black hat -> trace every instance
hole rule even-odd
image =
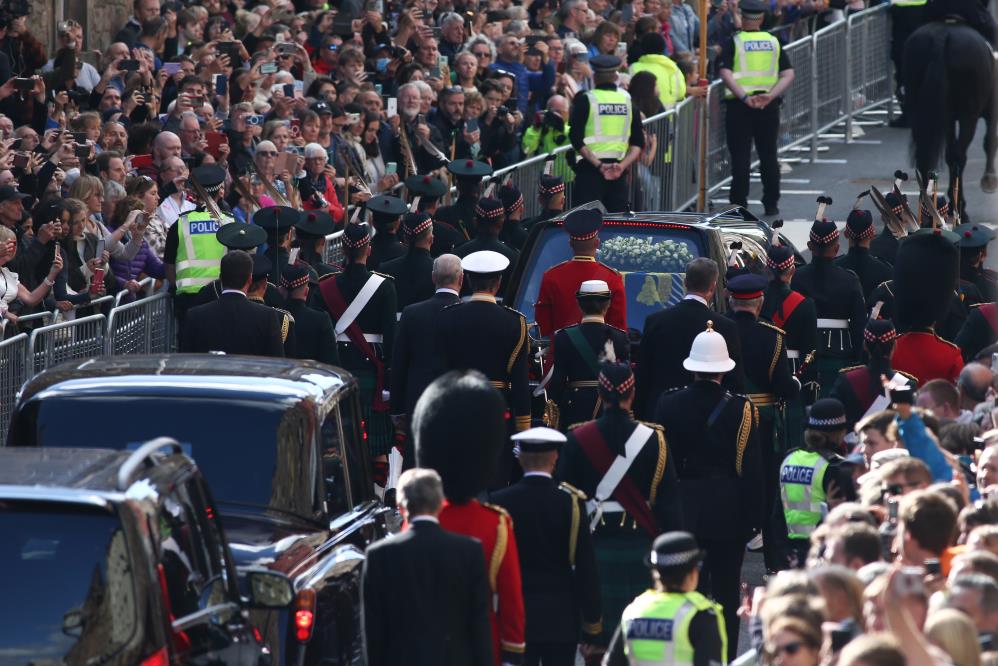
[[[895,299],[893,313],[899,328],[903,330],[933,326],[945,317],[958,284],[959,274],[959,250],[953,241],[960,241],[957,234],[930,229],[922,229],[903,238],[899,243],[894,264],[893,288]]]
[[[590,64],[594,72],[610,72],[618,70],[621,66],[621,59],[614,55],[607,55],[603,54],[590,59]]]
[[[362,247],[370,242],[371,234],[369,225],[365,223],[356,224],[351,222],[344,227],[343,244],[350,248],[358,248]]]
[[[404,215],[402,219],[402,228],[407,237],[414,237],[421,233],[432,226],[432,218],[424,212],[415,212]]]
[[[872,213],[868,210],[853,209],[848,215],[846,223],[845,234],[847,238],[858,240],[865,240],[874,237],[876,232],[873,226]]]
[[[726,285],[733,298],[737,300],[749,300],[762,297],[768,282],[763,276],[749,272],[742,272],[742,273],[728,280]]]
[[[960,238],[959,241],[960,248],[973,249],[978,249],[986,247],[990,241],[994,239],[994,232],[988,227],[974,223],[965,223],[956,226],[954,230]]]
[[[534,427],[522,432],[516,433],[510,437],[520,452],[540,453],[558,450],[567,440],[566,436],[557,430],[546,427]]]
[[[751,18],[764,16],[769,11],[769,4],[761,0],[745,0],[744,2],[740,2],[738,6],[738,11],[744,16]]]
[[[28,198],[32,195],[22,193],[14,187],[9,185],[0,187],[0,202],[5,202],[11,200],[23,200]]]
[[[949,204],[947,200],[945,195],[939,194],[936,198],[935,204],[937,212],[942,216],[948,215],[949,211]]]
[[[694,536],[688,532],[680,531],[662,533],[654,540],[651,551],[645,558],[645,564],[650,568],[661,570],[674,569],[688,569],[704,559],[705,553],[699,547]]]
[[[598,377],[599,393],[605,402],[616,404],[634,388],[635,380],[630,364],[625,362],[620,363],[612,362],[606,362],[601,365]]]
[[[407,211],[407,206],[400,198],[393,196],[379,195],[369,199],[366,203],[366,208],[375,214],[390,218],[397,217],[403,214]]]
[[[864,340],[868,343],[890,343],[898,337],[893,321],[889,319],[869,319],[864,330]]]
[[[470,159],[460,159],[451,161],[447,166],[448,171],[449,171],[459,178],[474,180],[480,180],[487,176],[491,176],[493,172],[492,167],[486,163]]]
[[[767,247],[767,256],[766,263],[769,268],[778,272],[783,272],[794,266],[795,258],[793,251],[790,247],[782,245],[771,245]]]
[[[828,431],[845,430],[847,425],[845,409],[842,403],[834,398],[824,398],[814,402],[809,411],[807,429]]]
[[[539,177],[538,192],[541,196],[549,196],[565,191],[565,184],[563,179],[558,176],[544,174]]]
[[[499,193],[499,197],[505,210],[505,214],[509,215],[519,210],[524,208],[524,200],[521,192],[517,186],[511,183],[507,183],[500,188]]]
[[[322,115],[332,115],[333,111],[328,103],[320,100],[315,102],[310,105],[310,110],[321,116]]]
[[[299,211],[288,206],[271,206],[259,210],[254,213],[252,217],[252,222],[261,227],[267,232],[269,236],[283,236],[299,221],[300,215]]]
[[[315,238],[324,237],[334,232],[335,224],[331,216],[327,211],[319,210],[311,210],[309,211],[301,211],[299,219],[294,225],[298,236],[308,238]]]
[[[445,183],[439,179],[428,175],[417,175],[412,175],[405,179],[404,183],[409,192],[427,198],[438,198],[444,195],[447,191],[447,187]]]
[[[262,253],[252,255],[253,264],[252,273],[252,280],[255,282],[267,278],[273,269],[273,263],[267,255]]]
[[[505,210],[503,203],[495,199],[489,198],[480,199],[475,208],[476,219],[479,224],[483,224],[487,226],[491,226],[502,223]]]
[[[235,223],[222,224],[216,232],[216,240],[228,249],[249,250],[254,249],[267,242],[267,234],[265,230],[255,224]]]
[[[309,283],[309,274],[304,265],[298,264],[293,265],[288,265],[284,267],[281,273],[280,286],[288,291],[292,291]]]
[[[190,175],[191,179],[201,185],[207,193],[214,194],[218,192],[224,182],[226,174],[225,170],[214,164],[199,166],[193,170]]]
[[[900,216],[903,211],[903,200],[896,192],[892,191],[884,196],[885,203],[891,208],[895,215]]]
[[[506,402],[502,394],[491,385],[486,376],[477,371],[451,371],[438,378],[427,387],[419,399],[413,412],[412,431],[415,445],[416,463],[419,467],[435,469],[441,476],[446,497],[452,502],[465,502],[484,490],[500,460],[500,453],[507,444]]]
[[[596,209],[583,209],[572,212],[565,218],[564,225],[565,230],[573,240],[582,241],[589,240],[596,237],[603,222],[603,217],[600,211]]]
[[[827,220],[815,220],[811,227],[809,237],[810,241],[819,247],[826,247],[831,244],[838,238],[839,234],[838,228],[834,222]]]

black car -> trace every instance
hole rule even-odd
[[[198,464],[212,488],[234,557],[241,566],[266,567],[289,575],[296,593],[292,611],[254,615],[254,621],[274,648],[276,664],[349,664],[361,659],[360,574],[365,546],[386,534],[388,509],[376,499],[360,417],[356,380],[346,372],[308,361],[217,355],[156,355],[106,358],[65,364],[40,374],[25,385],[12,418],[7,446],[59,447],[78,443],[81,428],[96,433],[88,440],[93,446],[122,449],[159,434],[173,437]]]
[[[276,572],[261,569],[247,574],[248,600],[241,596],[235,567],[206,484],[197,467],[174,442],[157,439],[130,452],[95,449],[0,449],[0,582],[5,610],[0,639],[0,664],[86,664],[162,666],[173,663],[262,665],[271,663],[270,651],[249,621],[249,606],[287,606],[294,595],[288,578]]]

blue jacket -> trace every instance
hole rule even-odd
[[[511,63],[498,60],[490,65],[490,69],[507,71],[516,76],[517,109],[526,117],[528,110],[529,92],[535,92],[542,98],[536,108],[543,108],[542,105],[546,100],[554,83],[555,74],[554,67],[550,62],[544,65],[540,72],[531,72],[521,63],[515,62]]]
[[[952,469],[935,441],[928,435],[923,420],[913,411],[910,418],[905,420],[897,416],[898,432],[901,441],[912,457],[922,460],[930,469],[934,482],[952,480]]]

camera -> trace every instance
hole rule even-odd
[[[72,90],[68,90],[67,95],[70,101],[77,105],[79,105],[89,99],[90,93],[85,90],[81,90],[76,89]]]
[[[496,117],[501,119],[505,119],[509,113],[509,109],[505,106],[501,106],[496,109]]]
[[[556,113],[554,111],[548,110],[543,115],[541,124],[543,128],[549,128],[556,131],[564,131],[564,120]]]

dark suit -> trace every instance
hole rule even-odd
[[[459,296],[448,292],[437,292],[426,300],[406,307],[398,324],[393,354],[390,396],[392,414],[413,414],[416,402],[423,391],[436,377],[432,342],[438,315],[443,308],[459,301]]]
[[[683,368],[683,361],[688,357],[694,338],[706,330],[707,320],[712,321],[714,329],[724,337],[730,358],[736,362],[736,368],[725,377],[725,387],[734,392],[742,392],[744,380],[741,347],[734,323],[697,300],[686,298],[670,308],[647,317],[637,357],[635,370],[636,390],[635,411],[640,418],[650,419],[654,413],[658,397],[666,390],[689,385],[693,380],[692,374]]]
[[[396,306],[400,313],[409,305],[423,301],[433,296],[435,289],[432,279],[433,258],[428,250],[411,246],[405,255],[382,263],[380,270],[386,274],[391,275],[395,280],[397,296]]]
[[[331,319],[326,311],[321,311],[308,307],[304,300],[289,299],[286,306],[289,313],[294,317],[295,325],[295,357],[301,359],[309,359],[332,365],[339,365],[339,356]]]
[[[249,301],[243,293],[223,293],[217,301],[198,306],[188,311],[181,343],[181,351],[206,353],[212,351],[220,351],[230,354],[241,354],[284,357],[280,314],[273,308]]]
[[[596,642],[601,628],[599,584],[594,551],[586,518],[586,511],[582,493],[574,494],[571,489],[560,489],[549,476],[529,475],[510,487],[492,495],[491,500],[508,511],[513,521],[520,561],[526,616],[526,646],[525,663],[529,666],[540,661],[546,666],[573,666],[581,628],[586,632],[586,642]],[[571,561],[569,551],[574,542],[574,552]]]
[[[434,522],[416,521],[405,531],[375,543],[367,548],[362,577],[362,618],[367,666],[493,666],[492,638],[488,615],[490,597],[482,547],[477,540],[446,531]]]

